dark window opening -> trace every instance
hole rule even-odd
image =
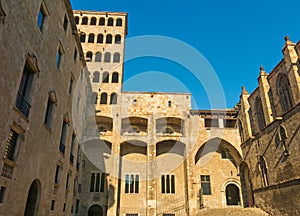
[[[97,20],[96,19],[95,17],[92,17],[90,23],[90,25],[96,25]]]
[[[116,21],[116,26],[122,26],[122,19],[120,18],[119,17]]]
[[[103,41],[103,37],[104,38],[103,34],[99,34],[97,37],[97,43],[101,43],[102,45]]]
[[[88,43],[94,43],[94,39],[95,35],[93,34],[89,34],[88,39]]]
[[[112,44],[112,36],[113,35],[109,34],[107,35],[106,36],[106,43],[108,44]]]
[[[110,104],[117,104],[117,94],[116,93],[112,93],[111,96],[110,100]]]
[[[112,83],[118,83],[119,78],[119,74],[117,72],[113,72],[112,77]]]
[[[109,81],[109,73],[108,72],[104,72],[102,76],[102,83],[108,83]]]
[[[102,26],[106,25],[105,24],[105,18],[101,17],[99,21],[99,25]]]
[[[68,28],[68,19],[66,14],[64,17],[63,27],[66,32]]]
[[[5,150],[4,157],[5,158],[11,161],[14,161],[15,158],[14,157],[16,149],[17,143],[18,138],[19,134],[15,132],[15,131],[11,129],[8,135],[8,140],[7,138],[6,146]]]
[[[161,178],[161,193],[174,194],[175,194],[175,175],[162,175]]]
[[[114,22],[113,18],[109,18],[108,21],[108,26],[113,26],[113,22]]]
[[[87,25],[88,23],[88,18],[87,17],[83,17],[82,20],[81,24],[83,25]]]
[[[209,175],[202,175],[200,176],[201,184],[201,190],[203,195],[211,195],[210,177]]]
[[[102,93],[101,96],[100,100],[100,104],[107,104],[107,93]]]

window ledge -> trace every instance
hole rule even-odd
[[[6,158],[3,158],[4,163],[5,163],[13,167],[16,167],[17,165],[17,163]]]
[[[28,123],[29,123],[29,119],[15,106],[13,106],[13,110],[22,118]]]
[[[52,128],[47,125],[48,124],[43,123],[44,128],[50,133],[52,133]]]

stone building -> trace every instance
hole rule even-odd
[[[239,167],[242,161],[239,132],[236,126],[237,110],[192,110],[190,93],[128,92],[122,91],[123,66],[125,39],[127,32],[127,13],[74,11],[74,14],[88,67],[91,84],[88,95],[89,101],[86,115],[85,136],[82,146],[83,151],[82,160],[82,173],[79,180],[80,184],[80,206],[79,215],[118,215],[122,216],[149,215],[196,215],[200,208],[223,208],[229,206],[243,206],[242,188],[239,173]]]
[[[242,143],[242,148],[244,160],[241,166],[241,173],[245,182],[243,186],[247,192],[248,196],[244,201],[244,205],[248,206],[254,203],[272,215],[300,215],[300,189],[299,185],[300,179],[300,165],[299,152],[300,148],[299,144],[300,140],[299,124],[300,114],[300,66],[299,62],[300,52],[300,41],[296,45],[286,37],[286,41],[282,50],[283,58],[269,74],[261,66],[258,81],[258,86],[251,95],[243,88],[240,98],[239,109],[238,122]]]
[[[83,77],[84,61],[82,61],[83,53],[73,16],[73,12],[69,1],[52,1],[46,0],[16,1],[0,0],[0,63],[1,67],[0,88],[0,96],[1,100],[0,107],[0,135],[1,139],[0,152],[0,215],[12,216],[17,215],[71,215],[72,208],[75,213],[76,197],[73,192],[73,186],[77,184],[78,174],[77,163],[79,159],[77,155],[81,133],[81,127],[76,128],[72,120],[73,113],[72,108],[79,113],[83,113],[85,106],[85,93],[81,92],[82,100],[77,102],[77,107],[73,106],[73,95],[79,97],[79,92],[75,93],[75,84],[86,85],[86,81]]]

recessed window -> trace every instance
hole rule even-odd
[[[79,207],[80,201],[79,199],[76,199],[76,204],[75,211],[76,215],[79,211]]]
[[[100,100],[100,104],[107,104],[107,93],[102,93],[101,96]]]
[[[0,192],[0,203],[3,203],[5,195],[6,189],[6,187],[2,186],[1,185]]]
[[[119,17],[116,21],[116,26],[122,26],[122,19],[120,18]]]
[[[90,25],[96,25],[97,20],[96,19],[95,17],[92,17],[90,23]]]
[[[76,46],[74,50],[74,54],[73,58],[76,63],[78,52]]]
[[[38,18],[37,23],[40,30],[42,31],[42,29],[43,29],[46,16],[46,13],[43,5],[41,5],[38,15]]]
[[[102,55],[101,52],[97,52],[95,56],[95,62],[101,62]]]
[[[94,43],[94,40],[95,36],[92,32],[90,35],[89,33],[88,39],[88,43]]]
[[[99,71],[95,71],[93,74],[93,80],[91,81],[95,82],[99,82],[99,79],[100,75]]]
[[[52,200],[51,203],[51,210],[52,212],[55,208],[55,200]]]
[[[91,175],[90,188],[90,192],[104,192],[105,187],[105,183],[106,175],[105,173],[92,173]]]
[[[62,154],[66,153],[65,152],[65,150],[67,135],[67,127],[68,123],[65,121],[63,121],[61,132],[61,135],[59,149]]]
[[[68,19],[66,14],[64,17],[63,27],[65,31],[66,32],[68,28]]]
[[[86,54],[86,61],[92,61],[93,53],[90,51],[89,50]]]
[[[99,20],[99,24],[100,26],[104,26],[105,24],[105,18],[101,17]]]
[[[64,203],[63,208],[63,212],[67,211],[66,210],[66,203]]]
[[[27,117],[29,116],[29,113],[31,106],[29,103],[31,94],[31,90],[33,82],[34,73],[27,63],[26,63],[24,68],[21,80],[19,87],[16,103],[16,107]]]
[[[133,101],[133,105],[136,106],[137,104],[137,100],[135,98]]]
[[[292,106],[293,105],[292,98],[291,90],[290,85],[288,78],[285,74],[281,74],[278,76],[277,83],[277,92],[279,96],[280,104],[283,112],[285,112],[289,110]]]
[[[86,38],[86,34],[83,32],[81,32],[80,35],[80,41],[83,43],[85,43]]]
[[[210,177],[209,175],[201,175],[200,178],[201,182],[201,186],[202,194],[205,195],[211,195]]]
[[[73,164],[74,160],[74,153],[76,141],[76,136],[73,132],[71,143],[70,156],[70,163]]]
[[[266,125],[265,126],[265,121],[263,109],[262,104],[260,97],[256,97],[255,106],[255,114],[257,118],[257,121],[259,129],[261,129],[265,127]]]
[[[108,44],[112,44],[112,36],[113,35],[109,34],[107,35],[106,36],[106,43]]]
[[[110,104],[117,104],[117,94],[116,93],[112,93],[111,96],[110,100]]]
[[[88,21],[88,17],[83,17],[82,19],[82,23],[81,24],[83,25],[87,25]]]
[[[69,89],[69,95],[72,95],[73,91],[74,83],[73,77],[70,78]]]
[[[109,81],[109,73],[108,72],[104,72],[102,76],[102,83],[108,83]]]
[[[168,101],[168,107],[171,107],[172,106],[172,102],[170,101]]]
[[[113,26],[114,21],[113,18],[109,18],[108,20],[108,24],[106,25],[110,26]]]
[[[102,44],[103,42],[103,38],[104,38],[103,34],[98,34],[97,39],[97,43],[98,43]]]
[[[63,48],[59,47],[56,55],[56,67],[59,68],[60,68],[62,60],[63,52],[62,53],[62,49]]]
[[[77,16],[75,16],[75,23],[78,24],[79,24],[79,17]]]
[[[161,192],[164,193],[170,194],[170,193],[174,194],[175,192],[175,176],[173,175],[162,175],[161,178]]]
[[[52,118],[53,118],[54,105],[55,103],[51,97],[49,96],[48,98],[46,110],[45,114],[44,123],[49,127],[51,127]]]
[[[115,44],[121,44],[121,35],[116,35],[115,38]]]
[[[130,174],[126,174],[125,177],[125,193],[139,193],[139,175]]]
[[[6,144],[5,150],[4,157],[5,158],[11,161],[15,161],[15,153],[17,145],[18,138],[19,134],[12,129],[11,129],[8,135],[8,138]]]
[[[58,184],[60,180],[61,176],[62,167],[60,165],[56,165],[56,169],[54,183]]]
[[[111,53],[107,52],[106,52],[104,56],[104,62],[110,62],[111,60]]]
[[[113,72],[112,77],[112,83],[118,83],[119,77],[119,76],[118,72]]]
[[[66,190],[68,190],[70,186],[71,173],[69,173],[67,174],[66,185]]]
[[[119,63],[120,61],[120,53],[116,52],[118,53],[114,53],[113,60],[114,63]]]

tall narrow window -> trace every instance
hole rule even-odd
[[[94,187],[95,189],[95,173],[93,173],[91,174],[90,187],[90,192],[94,192],[95,191]]]
[[[97,43],[98,43],[102,44],[103,42],[103,38],[104,38],[103,34],[98,34],[97,39]]]
[[[86,61],[92,61],[93,53],[90,51],[89,50],[86,54]]]
[[[62,154],[66,153],[65,152],[66,141],[67,135],[67,122],[65,121],[63,121],[61,132],[61,135],[59,149]]]
[[[105,184],[106,174],[105,173],[101,173],[101,177],[100,188],[100,192],[104,192]]]
[[[259,163],[261,171],[262,180],[263,186],[268,186],[269,182],[268,184],[268,174],[267,165],[264,157],[262,156],[260,156],[260,160]]]
[[[92,173],[91,175],[90,188],[90,192],[104,192],[106,175],[105,173]]]
[[[53,211],[55,208],[55,200],[53,200],[52,199],[51,204],[50,210]]]
[[[126,174],[125,177],[125,193],[139,193],[139,175],[130,174]]]
[[[11,161],[13,161],[15,160],[14,155],[15,157],[15,152],[17,144],[18,137],[18,133],[11,129],[8,135],[8,140],[7,138],[6,146],[5,150],[4,157],[5,158]]]
[[[2,186],[1,185],[0,194],[0,203],[3,203],[4,198],[6,189],[6,187]]]
[[[167,194],[171,193],[174,194],[175,192],[175,176],[173,175],[162,175],[161,178],[161,193],[169,193]]]
[[[99,82],[100,73],[97,71],[96,70],[93,74],[93,80],[91,81],[95,82]]]
[[[113,18],[109,18],[108,20],[108,24],[106,25],[110,26],[113,26],[114,21]]]
[[[24,68],[21,80],[19,87],[16,103],[16,107],[27,117],[29,116],[29,113],[31,106],[29,103],[34,74],[33,70],[31,69],[27,63],[26,63]]]
[[[90,25],[96,25],[97,20],[96,19],[95,17],[92,17],[90,23]]]
[[[201,184],[201,190],[203,195],[211,195],[210,177],[209,175],[202,175],[200,176]]]
[[[71,174],[69,173],[67,174],[66,185],[66,189],[67,191],[70,187],[70,182]]]
[[[95,62],[101,62],[102,55],[101,52],[97,52],[95,55]]]
[[[53,115],[54,107],[54,103],[53,99],[49,96],[48,98],[46,110],[44,122],[48,127],[51,127],[51,124]]]
[[[121,35],[117,34],[115,37],[115,44],[121,44]]]
[[[73,58],[76,63],[78,53],[77,48],[75,46]]]
[[[106,52],[104,56],[104,62],[110,62],[111,60],[111,53],[107,52]]]
[[[76,214],[79,212],[79,208],[80,200],[78,199],[76,199],[75,215]]]
[[[105,24],[105,18],[101,17],[99,20],[99,24],[100,26],[104,26]]]
[[[81,32],[80,35],[80,41],[83,43],[85,43],[86,39],[86,34],[83,32]]]
[[[66,13],[64,17],[63,27],[65,31],[66,32],[68,28],[68,19]]]
[[[88,21],[88,17],[83,17],[82,19],[82,23],[81,24],[83,25],[87,25]]]
[[[60,68],[62,60],[63,52],[62,53],[62,49],[63,48],[59,47],[56,55],[56,67],[59,68]]]
[[[279,96],[281,107],[283,112],[285,112],[289,110],[292,106],[293,105],[292,98],[289,81],[288,82],[288,78],[285,74],[281,74],[278,76],[277,83],[277,92]]]
[[[54,182],[57,184],[59,183],[61,175],[62,168],[59,164],[58,166],[57,164],[56,169]]]
[[[75,16],[75,22],[78,26],[79,22],[79,17],[77,16]]]
[[[44,24],[46,15],[45,11],[43,7],[43,5],[41,5],[38,15],[38,18],[37,23],[40,30],[42,31]]]
[[[117,94],[116,93],[112,93],[111,96],[110,100],[110,104],[117,104]]]
[[[114,53],[113,60],[114,63],[119,63],[120,61],[120,53],[116,52],[118,53]]]
[[[116,26],[122,26],[122,19],[120,18],[119,17],[116,21]]]
[[[109,73],[108,72],[104,72],[102,76],[102,83],[108,83],[109,81]]]
[[[72,95],[73,91],[74,81],[72,77],[70,78],[69,89],[69,94]]]
[[[255,112],[257,119],[259,129],[261,129],[265,127],[265,121],[263,109],[261,99],[258,97],[257,96],[255,103]]]
[[[101,96],[100,100],[100,104],[107,104],[107,93],[102,93]]]
[[[71,143],[70,156],[70,161],[73,165],[74,159],[74,152],[76,140],[76,136],[73,132]]]
[[[106,36],[106,43],[108,44],[112,44],[112,36],[113,35],[109,34],[107,35]]]
[[[88,39],[88,43],[94,43],[94,40],[95,36],[92,32],[90,35],[89,33]]]
[[[118,83],[119,77],[119,76],[118,72],[113,72],[112,77],[112,83]]]

